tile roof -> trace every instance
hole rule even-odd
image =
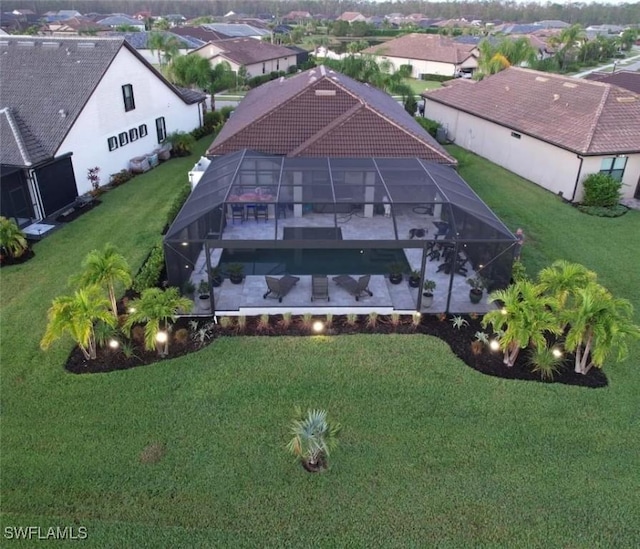
[[[268,29],[255,27],[255,26],[242,23],[238,24],[228,23],[214,23],[203,25],[204,27],[231,37],[269,36],[271,33]]]
[[[280,78],[250,91],[235,111],[209,149],[208,155],[220,155],[246,148],[272,154],[291,156],[324,156],[328,154],[340,156],[383,156],[418,157],[444,164],[456,164],[455,160],[394,99],[381,90],[320,66],[286,79]]]
[[[53,157],[119,51],[124,47],[134,54],[158,79],[176,93],[180,93],[156,71],[123,39],[88,37],[71,37],[2,36],[0,42],[0,109],[9,109],[16,123],[11,132],[19,131],[33,161]],[[0,163],[13,162],[16,158],[16,152],[6,149],[4,138],[0,150]],[[10,135],[4,126],[11,123],[6,112],[2,119],[2,137]],[[179,94],[186,103],[191,102]]]
[[[229,38],[230,36],[214,30],[200,26],[201,27],[193,26],[181,26],[173,28],[171,32],[180,36],[186,37],[191,39],[195,39],[203,43]]]
[[[213,41],[212,44],[223,50],[222,56],[232,61],[241,65],[247,65],[287,57],[296,56],[295,52],[286,47],[272,44],[251,38],[228,38],[230,39]]]
[[[446,63],[460,64],[472,55],[475,45],[458,43],[448,38],[439,35],[413,33],[388,41],[382,44],[365,49],[363,53],[420,60],[436,61]]]
[[[194,49],[203,45],[203,41],[188,36],[184,36],[168,31],[150,31],[128,32],[110,31],[107,36],[116,37],[124,37],[135,49],[148,49],[148,43],[149,39],[152,34],[161,34],[166,38],[175,38],[181,46],[181,48],[188,49]]]
[[[614,73],[607,73],[595,72],[585,76],[585,79],[608,83],[615,85],[640,95],[640,72],[622,70]]]
[[[580,154],[590,155],[640,152],[640,95],[612,85],[526,69],[511,67],[479,82],[457,81],[451,85],[422,94],[427,100],[443,104]]]
[[[0,110],[0,141],[2,145],[1,161],[3,165],[25,167],[32,166],[49,158],[43,147],[33,135],[28,128],[15,114],[10,108],[4,108]]]

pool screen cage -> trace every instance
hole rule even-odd
[[[184,294],[209,294],[205,312],[237,311],[265,304],[256,283],[260,279],[263,288],[265,276],[351,275],[355,278],[367,274],[382,279],[401,264],[406,280],[410,272],[420,275],[419,289],[428,280],[437,280],[435,312],[468,312],[480,309],[469,306],[467,278],[481,276],[488,291],[506,287],[510,281],[516,238],[453,168],[415,158],[282,157],[243,150],[213,159],[165,235],[164,247],[169,285],[181,288]],[[215,289],[221,273],[226,284],[234,264],[241,264],[245,282],[256,278],[255,295],[247,297],[251,290],[248,286],[234,299],[226,299]],[[391,286],[383,310],[421,311],[423,292],[414,290],[411,301]],[[367,300],[363,299],[348,306],[364,306]],[[458,299],[464,286],[468,299]]]

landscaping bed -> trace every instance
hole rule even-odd
[[[406,315],[395,319],[389,316],[378,316],[373,326],[371,322],[371,317],[365,315],[350,319],[346,316],[334,316],[330,327],[325,327],[322,335],[335,336],[364,333],[375,334],[423,334],[438,337],[447,343],[454,354],[470,367],[483,374],[506,379],[573,385],[592,388],[607,387],[607,378],[602,370],[593,367],[586,376],[573,371],[573,354],[566,354],[566,359],[552,379],[542,379],[539,373],[533,372],[525,349],[520,353],[513,368],[505,366],[502,361],[502,352],[489,350],[487,346],[478,354],[473,353],[471,344],[475,339],[475,333],[483,331],[479,317],[471,316],[424,315],[416,326],[411,317]],[[311,320],[300,317],[292,317],[290,325],[284,325],[282,314],[270,317],[269,325],[262,325],[260,317],[245,317],[246,325],[242,328],[238,327],[237,317],[228,317],[232,323],[228,326],[210,321],[182,317],[173,325],[168,355],[162,359],[155,351],[144,350],[142,330],[135,330],[126,354],[119,348],[114,350],[108,346],[99,348],[96,360],[87,361],[77,346],[71,353],[66,364],[66,370],[75,374],[104,373],[147,365],[195,352],[212,343],[219,337],[254,336],[313,336],[312,322],[316,320],[326,321],[322,316]],[[453,325],[456,318],[464,321],[460,327]]]

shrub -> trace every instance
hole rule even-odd
[[[217,111],[221,113],[224,119],[224,121],[227,121],[231,115],[235,108],[230,106],[226,106]]]
[[[288,67],[287,72],[289,74],[294,74],[298,71],[297,66],[293,65],[292,65]]]
[[[174,337],[176,342],[183,344],[187,342],[189,338],[189,333],[187,329],[183,328],[176,330]]]
[[[606,207],[590,206],[578,205],[578,208],[580,211],[589,215],[600,217],[608,217],[612,218],[621,216],[628,212],[629,208],[621,204],[618,204],[612,207]]]
[[[191,188],[189,184],[185,184],[180,190],[179,194],[176,197],[167,213],[167,224],[170,225],[174,220],[178,214],[180,210],[186,201],[191,192]]]
[[[187,156],[191,154],[195,141],[194,137],[189,133],[179,131],[175,131],[166,136],[166,141],[172,144],[172,156]]]
[[[218,111],[208,111],[204,116],[204,126],[210,128],[212,132],[214,129],[225,121],[225,118],[222,112]]]
[[[162,271],[164,267],[164,251],[161,243],[154,245],[148,257],[134,278],[132,288],[137,292],[142,292],[143,290],[157,286]]]
[[[127,182],[132,179],[136,175],[134,173],[126,169],[124,169],[116,173],[110,175],[110,185],[115,187],[123,184]]]
[[[448,81],[454,79],[454,76],[450,76],[431,74],[420,74],[420,79],[426,81],[430,81],[443,82]]]
[[[0,217],[0,252],[14,258],[22,256],[28,250],[28,243],[25,234],[18,226],[14,220],[4,217]]]
[[[583,183],[584,193],[583,203],[585,206],[608,207],[616,206],[620,200],[622,183],[607,174],[601,173],[593,173],[586,177]]]
[[[433,120],[426,118],[420,117],[416,117],[417,122],[433,137],[436,137],[437,131],[441,124]]]

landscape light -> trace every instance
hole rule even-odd
[[[507,311],[506,308],[503,307],[501,310],[501,314],[503,315],[507,315]]]
[[[319,333],[323,331],[324,330],[324,326],[323,322],[318,320],[313,323],[313,331],[317,333]]]
[[[556,358],[560,358],[564,355],[563,354],[561,350],[557,348],[553,348],[552,351],[553,356]]]
[[[156,335],[156,341],[159,343],[166,343],[168,339],[168,335],[167,332],[163,331],[159,331]]]
[[[491,341],[489,345],[489,346],[492,351],[496,351],[499,350],[500,346],[498,340],[494,340],[496,339],[492,340]]]
[[[114,339],[111,339],[109,342],[109,347],[113,349],[117,349],[119,347],[119,343],[118,340]]]
[[[134,307],[130,307],[128,310],[129,313],[134,313],[136,312],[136,308]]]
[[[186,242],[182,242],[181,245],[186,247],[187,245],[188,247],[188,243]]]

